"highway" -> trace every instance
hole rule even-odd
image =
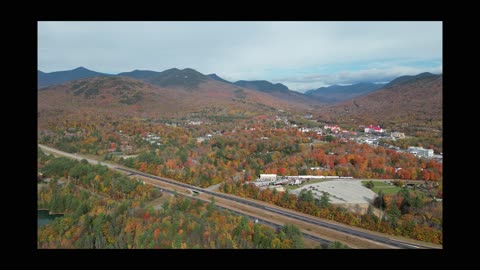
[[[204,189],[199,188],[185,184],[172,180],[167,179],[151,175],[142,173],[134,170],[130,170],[118,167],[118,165],[114,165],[78,155],[65,152],[59,150],[54,148],[39,144],[41,148],[57,155],[64,156],[79,160],[86,159],[89,163],[94,164],[99,164],[104,165],[111,169],[118,170],[123,172],[130,176],[133,175],[141,175],[148,178],[161,181],[170,183],[179,186],[186,187],[193,190],[197,190],[206,193]],[[245,216],[251,220],[257,220],[258,224],[263,224],[271,227],[275,229],[282,227],[282,225],[257,217],[253,216],[216,204],[215,207],[233,212],[237,214]],[[310,239],[319,243],[325,247],[332,243],[332,241],[325,239],[319,237],[311,234],[306,233],[302,233],[304,237]],[[176,192],[164,188],[160,188],[157,186],[153,186],[159,189],[163,192],[174,194]],[[192,198],[194,199],[203,201],[208,203],[209,201],[198,198]]]
[[[215,207],[221,209],[230,211],[239,215],[245,216],[251,220],[255,221],[255,219],[257,223],[272,227],[272,228],[277,229],[281,228],[282,226],[283,225],[279,224],[257,217],[233,210],[233,209],[221,206],[222,205],[215,204]],[[321,244],[325,247],[326,247],[332,243],[332,241],[318,237],[317,236],[306,233],[302,233],[304,237],[320,243]],[[175,192],[164,188],[155,187],[161,190],[163,192],[167,192],[173,194],[175,194]],[[192,199],[204,201],[204,202],[209,203],[209,201],[199,198],[195,198],[193,197]]]
[[[265,206],[264,205],[240,198],[225,194],[211,191],[172,180],[148,174],[134,170],[117,167],[115,167],[116,170],[139,175],[152,179],[165,182],[200,192],[230,200],[253,207],[272,212],[288,217],[331,229],[377,242],[378,242],[399,248],[409,249],[432,248],[427,246],[423,246],[416,244],[412,244],[397,240],[392,239],[374,234],[367,233],[362,231],[349,228],[303,216],[279,209]]]
[[[142,176],[150,179],[167,183],[199,192],[229,200],[266,211],[312,224],[350,235],[386,245],[396,248],[407,249],[431,249],[435,247],[420,245],[416,243],[409,243],[371,233],[332,223],[323,221],[317,219],[294,213],[291,211],[286,211],[276,206],[269,207],[262,204],[258,203],[235,196],[229,195],[222,193],[216,192],[179,182],[174,180],[152,175],[131,169],[124,168],[110,164],[104,163],[99,163],[107,166],[110,168],[129,174]],[[38,146],[58,154],[71,157],[77,159],[81,159],[81,157],[41,145]],[[99,162],[99,161],[91,159],[86,159],[92,163]]]

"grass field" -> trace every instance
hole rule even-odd
[[[382,190],[383,194],[396,194],[403,188],[394,185],[390,185],[386,183],[377,181],[373,181],[374,185],[373,189],[371,190],[378,194],[379,190]],[[427,195],[423,192],[419,190],[412,190],[410,191],[414,191],[416,195],[425,196]],[[362,181],[362,184],[364,185],[369,181]]]
[[[377,181],[373,181],[374,185],[373,189],[371,190],[378,194],[379,190],[383,190],[381,191],[385,194],[395,194],[402,188],[392,185],[390,185],[386,183]],[[364,185],[369,181],[362,181],[362,184]]]

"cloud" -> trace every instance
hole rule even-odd
[[[423,72],[430,72],[436,74],[442,73],[442,66],[431,67],[433,68],[401,66],[397,66],[386,68],[376,68],[354,71],[344,71],[334,74],[319,74],[300,77],[279,78],[274,80],[275,82],[279,82],[302,92],[306,90],[332,85],[341,84],[353,84],[363,82],[388,82],[398,77],[406,75],[416,75]]]

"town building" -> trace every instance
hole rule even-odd
[[[407,152],[409,152],[413,154],[418,157],[430,158],[433,157],[434,153],[433,149],[427,149],[420,147],[408,147]]]
[[[405,138],[405,134],[400,132],[393,132],[392,131],[391,136],[393,139],[398,139]]]
[[[329,129],[333,132],[336,133],[337,133],[342,130],[341,129],[338,125],[325,125],[324,128],[324,130]]]
[[[364,132],[367,133],[375,133],[373,132],[383,133],[384,131],[380,126],[376,126],[370,125],[366,127],[365,126]]]
[[[276,174],[260,174],[260,180],[263,181],[267,181],[276,180],[277,176]]]

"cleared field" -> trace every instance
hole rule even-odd
[[[374,185],[374,186],[372,189],[377,195],[380,189],[385,194],[396,194],[401,188],[396,186],[387,184],[387,183],[376,181],[372,181]],[[361,181],[361,182],[363,185],[367,183],[369,181]]]
[[[394,186],[396,187],[387,186],[389,187],[375,187],[372,189],[377,195],[379,191],[382,190],[383,194],[397,194],[398,192],[401,188]]]
[[[378,181],[372,181],[374,185],[373,189],[372,189],[377,195],[379,191],[382,190],[383,194],[396,194],[403,188],[394,185],[390,185],[387,183],[382,182]],[[413,191],[416,195],[421,196],[426,196],[428,195],[418,189],[416,190],[410,190]],[[364,185],[369,181],[361,181],[362,185]]]
[[[314,196],[318,198],[322,197],[322,192],[328,192],[330,196],[331,203],[356,203],[360,204],[372,202],[376,194],[371,190],[367,188],[362,185],[361,181],[343,180],[334,180],[332,181],[327,181],[305,185],[302,187],[291,191],[292,193],[299,194],[302,189],[311,190]]]

